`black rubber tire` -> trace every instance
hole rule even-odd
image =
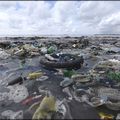
[[[73,60],[65,62],[60,62],[50,61],[45,58],[41,58],[40,63],[47,67],[52,68],[50,67],[55,68],[80,68],[83,63],[84,62],[83,57],[79,57],[77,56],[75,60]]]

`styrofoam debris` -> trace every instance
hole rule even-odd
[[[9,119],[11,118],[9,117],[15,113],[11,110],[7,110],[5,111],[0,114],[8,119]]]
[[[115,59],[109,59],[110,62],[120,63],[120,61]]]
[[[1,101],[5,100],[8,96],[8,93],[6,92],[2,93],[0,93],[0,101]]]
[[[27,98],[29,94],[27,88],[25,86],[21,85],[16,85],[18,86],[15,85],[13,86],[8,86],[9,90],[10,88],[9,96],[9,100],[14,100],[15,103],[19,103],[20,102],[26,98]]]
[[[0,50],[0,59],[6,59],[11,55],[7,53],[1,49]]]
[[[7,118],[8,119],[23,119],[23,111],[20,110],[20,111],[15,112],[11,110],[8,110],[4,111],[0,114],[3,116]]]
[[[47,52],[47,48],[45,47],[41,47],[41,49],[40,49],[43,54],[46,54]]]
[[[15,112],[11,117],[10,115],[10,119],[23,119],[23,111],[19,111],[17,112]]]
[[[116,120],[120,120],[120,113],[118,113],[116,119]]]

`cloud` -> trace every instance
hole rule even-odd
[[[120,7],[119,9],[120,2],[118,1],[112,2],[114,1],[51,1],[8,1],[0,1],[0,35],[7,34],[19,35],[22,34],[74,34],[85,34],[106,33],[119,33],[120,31],[119,29],[120,25]]]
[[[116,12],[118,13],[115,13],[103,19],[99,24],[100,31],[103,33],[107,33],[116,34],[114,33],[119,34],[120,32],[120,28],[119,30],[120,26],[120,12]]]

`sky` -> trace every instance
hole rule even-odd
[[[0,1],[0,35],[43,35],[43,34],[47,35],[71,34],[119,34],[120,32],[120,1]]]

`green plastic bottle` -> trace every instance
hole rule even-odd
[[[55,46],[51,46],[47,49],[47,53],[50,54],[57,50],[57,47]]]
[[[75,74],[76,74],[75,71],[71,70],[64,70],[63,73],[65,77],[70,77]]]

